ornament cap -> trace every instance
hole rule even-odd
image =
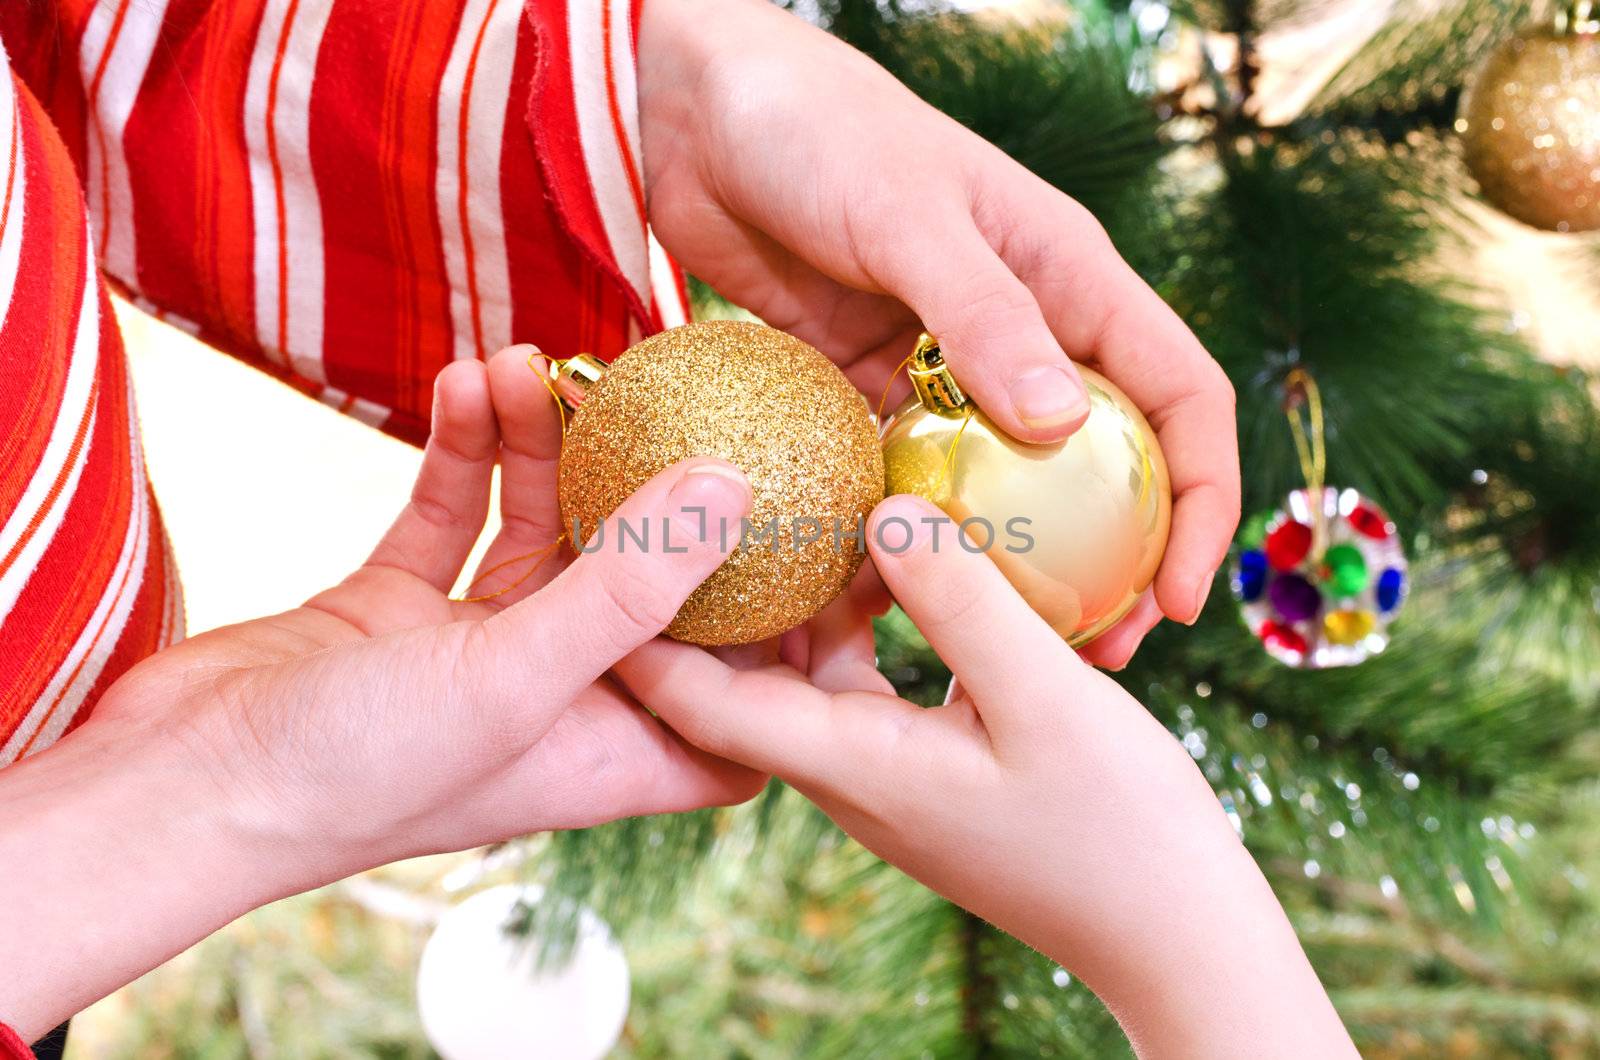
[[[592,354],[582,353],[569,358],[550,362],[551,388],[560,401],[574,412],[582,404],[591,388],[607,370],[607,364]]]
[[[950,415],[962,409],[970,403],[970,399],[966,396],[945,363],[937,339],[926,332],[919,336],[912,358],[908,373],[921,403],[930,410],[943,415]]]

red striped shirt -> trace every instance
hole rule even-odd
[[[15,77],[0,75],[0,596],[0,766],[41,749],[82,720],[101,691],[137,659],[182,635],[181,594],[144,471],[123,351],[105,295],[106,283],[220,348],[373,425],[417,443],[426,435],[432,377],[454,357],[483,357],[512,341],[531,341],[557,356],[588,350],[609,357],[641,334],[686,318],[680,278],[670,265],[651,274],[652,247],[643,213],[634,68],[638,7],[627,0],[42,0],[0,9],[0,38]]]

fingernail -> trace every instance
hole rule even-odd
[[[1040,366],[1014,379],[1009,388],[1009,396],[1019,419],[1029,428],[1046,429],[1066,426],[1084,419],[1088,411],[1088,397],[1080,381],[1066,369],[1054,366]]]
[[[733,523],[733,538],[737,538],[737,520],[748,511],[751,495],[748,479],[736,469],[716,462],[692,466],[671,489],[668,496],[672,507],[672,520],[679,530],[687,532],[690,539],[703,541],[726,539],[723,527]]]
[[[1199,618],[1209,597],[1215,578],[1215,570],[1205,578],[1199,589],[1192,614],[1186,624],[1192,626]]]

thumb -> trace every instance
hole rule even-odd
[[[512,679],[503,686],[517,691],[520,700],[528,688],[541,688],[554,702],[565,704],[630,652],[663,632],[689,595],[718,568],[740,540],[741,520],[751,506],[750,486],[740,470],[722,461],[701,458],[684,461],[656,475],[598,526],[578,528],[586,536],[578,559],[541,591],[483,622],[481,641],[497,672]]]
[[[941,352],[960,382],[983,410],[1014,438],[1037,443],[1060,441],[1079,427],[1089,413],[1089,398],[1079,374],[1050,328],[1034,295],[970,223],[956,229],[963,235],[942,235],[938,253],[928,253],[925,247],[906,244],[883,249],[884,259],[873,268],[882,285],[911,308],[939,341]]]

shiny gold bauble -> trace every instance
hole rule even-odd
[[[1165,551],[1171,519],[1171,487],[1166,464],[1153,431],[1135,405],[1105,377],[1079,366],[1092,406],[1087,422],[1063,444],[1033,445],[1012,440],[958,390],[932,347],[933,364],[920,359],[911,371],[918,390],[886,423],[882,434],[888,492],[920,494],[966,528],[971,547],[982,547],[1029,604],[1074,648],[1088,643],[1127,614],[1152,581]]]
[[[1485,198],[1512,217],[1541,229],[1576,232],[1600,228],[1600,32],[1543,30],[1524,33],[1504,43],[1489,58],[1464,92],[1457,122],[1468,165]]]
[[[813,617],[845,588],[864,558],[847,536],[837,548],[834,527],[849,536],[883,496],[883,464],[867,404],[838,368],[811,346],[778,330],[754,323],[715,321],[686,325],[649,338],[621,354],[587,391],[569,423],[559,464],[559,497],[564,525],[590,533],[648,478],[689,457],[720,457],[739,467],[749,479],[753,496],[749,522],[758,530],[774,520],[780,525],[776,548],[752,534],[689,598],[666,631],[673,638],[705,645],[748,643],[781,634]],[[822,536],[805,543],[819,525]]]

